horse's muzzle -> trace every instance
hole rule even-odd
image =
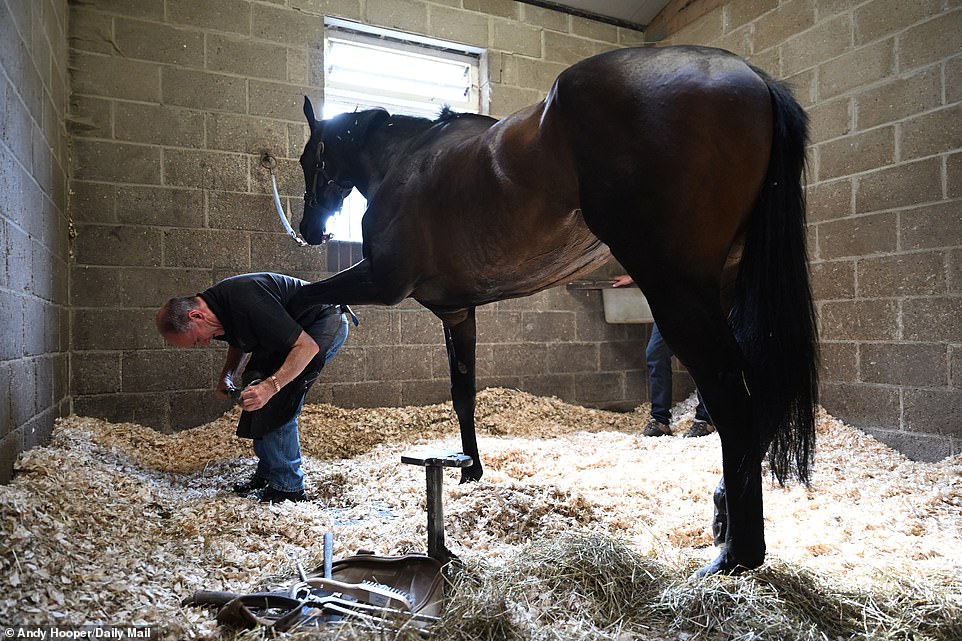
[[[303,216],[299,228],[300,234],[309,245],[321,245],[332,238],[332,234],[326,233],[326,223],[333,213],[327,212],[320,208],[310,208],[305,205]]]

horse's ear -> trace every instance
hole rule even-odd
[[[374,125],[382,120],[389,118],[390,114],[384,108],[376,108],[352,114],[354,115],[353,125],[350,129],[351,137],[357,144],[362,144],[365,140],[370,130]]]
[[[303,108],[304,114],[312,131],[314,130],[317,123],[313,107],[311,102],[305,94]]]

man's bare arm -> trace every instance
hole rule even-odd
[[[278,370],[259,384],[250,386],[244,390],[241,396],[243,410],[254,411],[264,406],[274,394],[297,377],[307,366],[318,352],[319,348],[316,343],[306,332],[302,330],[286,358]]]

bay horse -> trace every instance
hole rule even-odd
[[[294,304],[332,303],[393,305],[410,296],[441,319],[449,362],[453,405],[459,422],[463,449],[476,463],[463,471],[462,482],[479,479],[482,473],[475,431],[475,307],[495,301],[529,295],[591,271],[613,255],[642,289],[665,340],[694,378],[721,439],[723,475],[715,494],[714,534],[721,553],[699,573],[734,573],[761,565],[765,554],[761,475],[763,456],[779,483],[794,475],[807,484],[814,447],[814,414],[817,401],[817,333],[807,265],[803,174],[808,118],[787,86],[728,51],[686,46],[613,50],[578,62],[561,73],[543,101],[502,119],[443,111],[437,120],[394,115],[376,108],[317,121],[309,98],[303,104],[311,134],[300,158],[307,188],[300,232],[311,245],[326,241],[325,224],[354,187],[369,201],[362,220],[363,259],[352,267],[302,288]]]

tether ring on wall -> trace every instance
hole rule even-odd
[[[268,170],[269,172],[273,172],[277,165],[277,161],[274,155],[269,152],[270,151],[266,151],[261,154],[260,161],[261,166]]]
[[[292,228],[288,219],[291,216],[289,210],[286,215],[283,209],[277,187],[274,171],[278,164],[276,157],[267,150],[261,154],[260,161],[260,165],[268,170],[271,180],[274,201],[275,207],[281,222],[287,233],[299,246],[308,246],[307,242],[297,236],[296,232]]]

